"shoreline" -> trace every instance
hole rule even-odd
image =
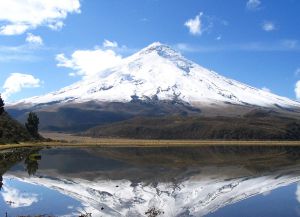
[[[111,147],[116,148],[121,148],[123,147],[128,148],[132,147],[133,148],[148,148],[175,147],[203,147],[226,146],[261,146],[265,147],[278,146],[300,146],[300,141],[293,141],[251,140],[165,140],[143,139],[133,139],[111,138],[98,138],[79,136],[71,134],[61,133],[54,133],[44,132],[40,134],[45,138],[49,138],[53,141],[22,142],[15,144],[6,144],[0,145],[0,150],[10,149],[15,148],[49,148],[80,147],[92,147],[107,148]]]
[[[112,147],[116,148],[120,147],[139,147],[143,148],[152,147],[150,148],[158,147],[156,148],[165,147],[189,147],[222,146],[266,146],[264,147],[273,146],[300,146],[300,141],[232,141],[224,140],[226,141],[216,140],[149,140],[127,139],[97,139],[97,141],[90,142],[76,141],[63,141],[41,142],[25,142],[17,144],[6,144],[0,145],[0,150],[10,149],[15,148],[22,148],[39,147],[43,148],[52,147],[56,148],[73,147],[101,147],[105,148]]]

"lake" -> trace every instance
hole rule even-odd
[[[192,147],[120,148],[52,148],[36,149],[24,148],[0,151],[0,174],[3,180],[1,185],[0,198],[0,216],[34,216],[38,215],[57,216],[152,216],[178,216],[182,217],[195,216],[218,217],[287,217],[300,216],[300,151],[300,147],[260,147],[217,146],[213,147]]]

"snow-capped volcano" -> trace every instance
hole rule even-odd
[[[61,103],[68,102],[85,102],[89,101],[120,102],[129,102],[136,99],[143,100],[178,100],[183,101],[192,105],[230,104],[259,106],[266,107],[281,107],[285,108],[296,107],[300,107],[300,103],[244,84],[237,81],[226,78],[191,61],[190,61],[168,46],[156,42],[129,57],[123,59],[120,64],[100,72],[95,77],[83,80],[61,89],[43,96],[39,96],[23,100],[17,103],[33,104],[50,103],[57,102]]]

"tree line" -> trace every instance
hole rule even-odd
[[[36,113],[32,112],[31,111],[28,115],[27,122],[26,121],[25,126],[27,130],[32,137],[36,139],[40,138],[39,131],[38,133],[39,125],[39,119]],[[4,114],[5,112],[5,104],[0,94],[0,116]]]
[[[4,112],[4,104],[5,106],[3,99],[1,98],[1,94],[0,97],[0,114],[1,116]]]

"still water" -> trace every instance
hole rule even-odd
[[[176,216],[180,217],[195,216],[218,217],[289,217],[300,216],[300,161],[300,147],[221,147],[169,148],[63,148],[41,149],[14,149],[0,152],[0,174],[2,178],[0,196],[0,216],[34,216],[38,215],[57,216],[119,216],[167,216]]]

